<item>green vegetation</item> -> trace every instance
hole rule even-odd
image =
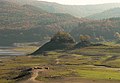
[[[73,77],[79,80],[81,79],[88,80],[106,80],[106,82],[110,80],[114,82],[109,82],[112,83],[113,83],[118,80],[118,83],[119,83],[120,77],[119,79],[120,72],[119,74],[120,62],[120,58],[119,54],[120,46],[113,45],[109,45],[107,46],[92,46],[86,47],[79,49],[80,48],[65,51],[63,50],[50,51],[45,53],[44,55],[36,56],[15,56],[3,58],[0,58],[0,71],[2,71],[0,77],[0,82],[4,82],[8,83],[9,82],[13,83],[16,81],[26,79],[30,77],[28,76],[32,75],[27,71],[29,74],[25,73],[26,72],[21,72],[21,71],[40,65],[38,66],[43,66],[45,65],[49,67],[50,69],[46,71],[39,72],[39,76],[35,79],[42,81],[48,82],[52,82],[62,80],[64,81],[65,79],[70,78],[71,81]],[[25,74],[25,76],[16,79],[12,79],[22,75],[23,75]],[[17,47],[17,50],[20,50],[24,48],[22,48],[18,49]]]
[[[98,79],[109,79],[120,80],[119,76],[120,74],[120,73],[119,73],[115,71],[111,71],[107,70],[108,71],[102,70],[104,71],[100,70],[92,70],[94,71],[90,70],[78,70],[78,74],[79,73],[81,77],[85,78]]]
[[[78,27],[74,28],[76,29],[71,30],[70,34],[78,41],[80,40],[78,39],[80,35],[87,35],[91,37],[91,39],[89,40],[96,42],[94,41],[98,42],[102,41],[106,42],[104,41],[114,41],[115,39],[115,42],[117,37],[115,35],[120,32],[119,25],[120,27],[119,21],[120,23],[120,18],[110,18],[108,19],[102,20],[96,21],[98,20],[94,21],[84,22],[79,24]]]
[[[120,65],[119,67],[120,59],[119,61],[120,55],[119,57],[119,52],[114,51],[112,50],[118,49],[119,51],[120,47],[116,46],[92,46],[94,47],[89,47],[78,49],[68,51],[64,53],[65,52],[58,51],[58,53],[54,52],[48,52],[48,56],[46,57],[54,57],[54,60],[59,59],[59,64],[55,65],[50,68],[52,69],[48,71],[50,72],[45,72],[39,73],[38,80],[42,80],[47,82],[48,81],[52,81],[65,78],[70,77],[75,77],[79,79],[83,78],[84,79],[102,80],[120,80],[119,75],[120,75],[119,70]]]
[[[14,45],[22,45],[26,47],[17,47],[10,50],[26,52],[26,54],[32,54],[25,56],[0,56],[0,83],[17,83],[25,80],[34,76],[34,71],[36,76],[35,80],[42,81],[48,83],[53,83],[57,81],[63,81],[67,80],[72,81],[74,80],[79,82],[81,79],[85,81],[86,80],[98,81],[104,80],[104,83],[108,83],[106,82],[113,83],[120,83],[120,47],[119,43],[120,39],[120,18],[112,18],[101,20],[96,20],[80,19],[65,13],[69,13],[76,16],[80,16],[76,14],[81,13],[82,12],[78,10],[86,9],[87,12],[84,12],[84,16],[90,15],[97,12],[103,11],[106,6],[102,5],[91,6],[94,8],[91,13],[90,6],[84,7],[86,6],[67,6],[61,5],[54,3],[38,2],[30,1],[28,0],[29,3],[27,5],[27,0],[22,0],[15,3],[14,4],[14,0],[10,1],[6,0],[0,0],[0,13],[1,11],[0,22],[0,45],[12,45],[14,42]],[[39,44],[44,44],[47,40],[51,40],[39,48],[32,45]],[[114,8],[118,4],[112,4],[105,9]],[[108,12],[112,11],[116,12],[120,9],[118,8],[112,10],[106,11]],[[74,11],[78,11],[77,13],[73,13]],[[61,10],[62,7],[65,10]],[[97,10],[94,13],[93,10]],[[94,43],[98,41],[100,43]],[[64,31],[66,32],[59,32]],[[74,41],[73,36],[75,39]],[[35,43],[40,42],[41,43]]]
[[[54,35],[51,39],[51,42],[66,43],[75,43],[75,41],[69,33],[62,32],[58,32],[58,33]]]
[[[48,58],[40,57],[41,58],[37,57],[21,56],[17,57],[13,56],[12,57],[4,58],[0,58],[1,62],[0,63],[0,72],[1,70],[0,77],[0,83],[10,83],[8,82],[13,83],[16,81],[25,79],[29,77],[31,76],[29,75],[31,75],[29,71],[23,71],[30,68],[31,68],[36,65],[45,65],[45,64],[50,62],[46,59]]]

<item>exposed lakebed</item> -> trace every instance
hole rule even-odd
[[[1,57],[3,54],[4,56],[7,55],[5,56],[12,55],[16,56],[21,55],[25,55],[27,53],[20,51],[18,51],[12,50],[16,47],[0,47],[0,53]]]

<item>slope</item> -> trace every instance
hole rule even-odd
[[[101,20],[97,20],[81,23],[77,26],[79,27],[74,28],[71,32],[71,33],[75,38],[76,40],[80,40],[78,39],[80,35],[89,35],[90,36],[92,41],[105,41],[106,40],[107,41],[117,39],[119,37],[120,30],[120,18],[109,18],[111,19]],[[118,37],[117,37],[115,36],[119,36]],[[116,35],[117,33],[118,35]]]
[[[79,21],[82,21],[68,14],[62,14],[58,13],[54,14],[53,13],[49,13],[41,9],[34,6],[28,5],[22,5],[18,3],[11,2],[5,1],[0,1],[0,19],[0,45],[10,45],[14,43],[29,42],[36,42],[41,41],[45,39],[49,39],[52,35],[58,31],[60,31],[67,30],[67,32],[70,28],[74,28],[71,26],[76,26]]]
[[[72,15],[76,17],[84,17],[98,13],[102,12],[109,9],[117,7],[120,7],[120,3],[111,3],[105,4],[91,5],[63,5],[55,3],[40,1],[35,1],[31,4],[38,7],[46,11],[53,13],[67,13]]]
[[[120,17],[120,8],[114,8],[109,10],[108,10],[101,13],[98,13],[87,17],[87,18],[94,19],[104,19],[116,17]]]

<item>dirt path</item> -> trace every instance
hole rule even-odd
[[[18,83],[44,83],[40,81],[37,81],[36,79],[39,74],[39,72],[41,72],[45,70],[43,69],[35,69],[31,71],[33,72],[31,73],[33,73],[31,77],[32,78],[30,78],[27,80],[20,82]]]
[[[60,80],[53,81],[53,80],[49,81],[49,83],[120,83],[120,81],[112,81],[112,80],[92,80],[92,79],[89,79],[87,80],[87,79],[76,78],[76,77],[69,77],[69,78],[65,78],[63,79],[62,80],[60,79]],[[32,74],[31,78],[28,79],[28,80],[25,80],[18,83],[45,83],[41,81],[36,80],[37,76],[39,75],[39,72],[43,72],[43,71],[46,71],[44,69],[34,69],[34,70],[32,70],[32,72],[33,74]],[[48,83],[48,82],[47,83]]]
[[[73,77],[71,78],[65,78],[61,80],[52,81],[52,80],[48,83],[120,83],[120,81],[104,80],[95,80],[87,79],[89,80],[85,79],[82,79]],[[32,71],[32,75],[29,79],[19,82],[20,83],[44,83],[44,82],[36,80],[37,76],[38,78],[39,72],[42,72],[46,70],[44,69],[33,69]],[[89,66],[97,67],[95,68],[101,68],[99,69],[103,68],[101,69],[105,68],[103,69],[117,70],[117,71],[120,70],[120,68],[110,68],[102,66],[98,66],[90,65]],[[56,59],[56,64],[59,64],[59,59]]]

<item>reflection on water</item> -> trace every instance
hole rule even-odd
[[[15,51],[11,49],[14,47],[0,47],[0,55],[25,55],[25,53],[23,52]]]

